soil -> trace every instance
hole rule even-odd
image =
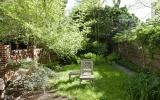
[[[44,92],[36,91],[38,92],[27,93],[23,95],[20,99],[21,100],[78,100],[75,98],[70,99],[66,96],[61,96],[56,94],[56,90],[52,91],[54,90],[50,91],[46,91],[44,94]]]

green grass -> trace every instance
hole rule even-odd
[[[80,84],[79,77],[77,76],[73,76],[71,80],[69,82],[68,72],[74,70],[80,70],[79,65],[71,65],[65,66],[64,71],[58,73],[58,77],[56,81],[55,85],[58,90],[58,94],[70,97],[75,97],[79,100],[126,100],[125,90],[125,86],[124,83],[127,82],[128,78],[128,76],[124,73],[112,65],[107,64],[102,63],[104,64],[94,65],[94,72],[95,78],[93,86],[89,81],[83,81],[81,86]]]

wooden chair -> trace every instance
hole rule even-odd
[[[83,59],[85,60],[81,60],[80,73],[80,85],[82,81],[83,80],[91,80],[93,83],[94,78],[93,71],[93,61],[88,59]]]
[[[71,76],[75,75],[73,76],[80,75],[80,71],[72,71],[68,73],[69,77],[69,80],[71,80]]]

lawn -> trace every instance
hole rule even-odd
[[[81,86],[80,84],[79,77],[77,76],[73,76],[71,80],[69,80],[68,73],[69,72],[73,70],[80,70],[79,65],[71,65],[65,66],[64,71],[58,73],[57,76],[58,77],[56,81],[55,85],[58,90],[58,94],[70,97],[71,98],[75,97],[76,98],[79,100],[126,100],[125,90],[125,86],[124,83],[128,80],[128,76],[123,72],[117,69],[115,66],[107,64],[108,63],[104,63],[102,64],[94,65],[94,71],[95,79],[93,84],[92,84],[88,81],[83,81]]]

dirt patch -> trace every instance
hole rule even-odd
[[[66,96],[61,96],[56,94],[56,92],[57,90],[52,91],[54,90],[50,91],[48,91],[44,93],[45,92],[40,91],[34,92],[30,93],[32,92],[24,94],[20,99],[21,100],[78,100],[76,98],[70,99]]]

